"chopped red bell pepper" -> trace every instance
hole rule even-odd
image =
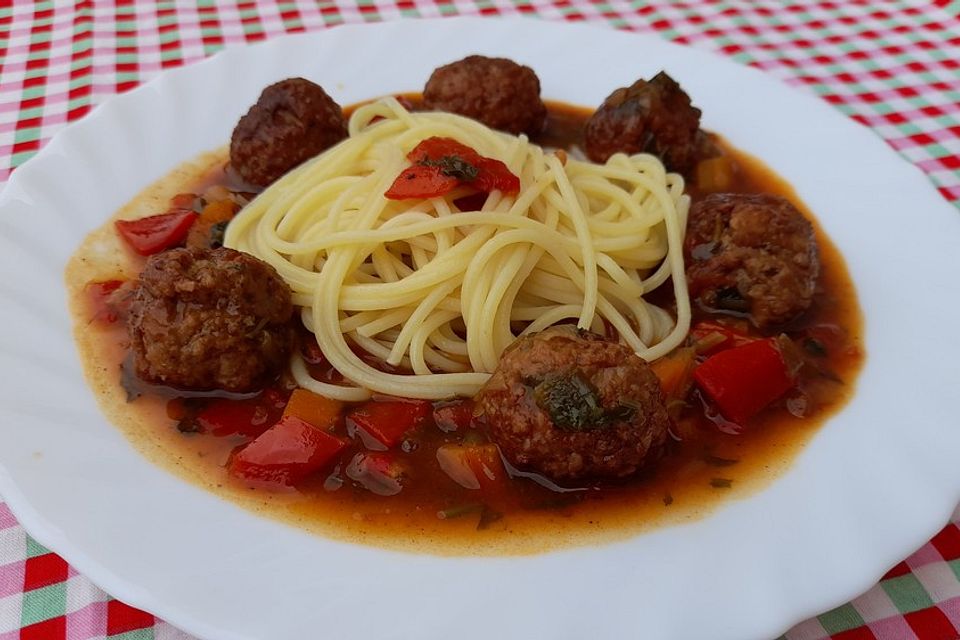
[[[516,194],[520,188],[519,178],[501,161],[479,155],[475,150],[451,138],[441,137],[430,137],[421,142],[406,156],[413,164],[403,171],[385,193],[385,197],[397,200],[443,196],[459,185],[468,185],[483,193],[498,190],[506,194]]]
[[[773,339],[763,339],[750,342],[718,353],[710,357],[695,369],[694,377],[702,391],[715,403],[725,418],[742,426],[746,421],[782,395],[795,384],[782,355]]]
[[[467,429],[471,426],[473,418],[474,404],[471,399],[460,399],[435,403],[433,410],[433,418],[436,425],[439,429],[445,432],[450,432]]]
[[[423,199],[443,195],[453,190],[460,183],[457,178],[445,175],[441,171],[440,166],[430,166],[415,164],[406,169],[399,175],[391,186],[384,194],[386,198],[395,200],[414,199]]]
[[[363,452],[355,455],[345,469],[346,475],[366,489],[378,495],[387,496],[395,495],[401,492],[404,480],[407,475],[407,467],[390,452]]]
[[[421,141],[406,157],[415,164],[427,161],[437,161],[444,157],[452,157],[459,158],[474,165],[481,157],[474,149],[451,138],[434,136]]]
[[[235,435],[240,435],[253,438],[259,436],[279,419],[286,403],[282,394],[274,389],[268,389],[261,394],[253,398],[237,400],[233,399],[217,399],[212,401],[197,414],[195,421],[201,432],[220,437]]]
[[[396,400],[384,401],[372,400],[350,411],[346,417],[348,425],[352,425],[370,438],[363,441],[369,446],[375,442],[388,449],[397,445],[403,438],[406,433],[418,425],[431,413],[431,402],[420,400]]]
[[[88,283],[85,288],[90,300],[92,315],[92,320],[113,323],[125,316],[131,302],[132,286],[129,281],[119,280],[108,280],[110,281]]]
[[[496,190],[508,195],[518,193],[521,185],[518,177],[510,171],[502,161],[481,156],[479,163],[479,174],[471,186],[482,192],[490,192]]]
[[[231,457],[228,467],[230,474],[243,480],[283,487],[292,487],[330,463],[349,442],[316,428],[295,416],[287,415],[245,447]]]
[[[171,212],[134,220],[117,220],[115,225],[120,235],[134,251],[141,255],[148,256],[178,245],[184,241],[192,225],[199,216],[194,210],[177,210]]]

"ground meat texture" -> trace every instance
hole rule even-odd
[[[127,324],[131,345],[133,370],[142,380],[183,390],[221,390],[236,392],[254,391],[273,379],[286,365],[293,337],[290,320],[293,314],[290,289],[271,266],[249,255],[227,248],[210,249],[182,248],[159,253],[149,259],[139,277]]]
[[[347,136],[347,130],[341,107],[329,97],[320,86],[300,77],[281,81],[264,89],[258,100],[239,121],[232,134],[230,149],[230,163],[243,179],[256,186],[265,187],[293,168],[339,142]]]
[[[756,326],[762,329],[786,323],[803,313],[812,304],[819,268],[818,251],[812,225],[791,203],[782,197],[765,194],[712,194],[695,203],[690,211],[685,242],[686,271],[691,295],[706,309],[746,314]]]
[[[659,157],[668,170],[689,174],[696,164],[701,141],[698,136],[701,111],[691,104],[690,98],[674,80],[664,72],[660,72],[649,81],[639,80],[629,87],[616,89],[586,122],[584,129],[584,146],[589,159],[602,164],[614,153],[622,152],[627,154],[650,153]]]
[[[534,71],[511,60],[473,55],[456,62],[437,68],[428,80],[423,93],[424,104],[428,109],[451,112],[474,119],[492,128],[515,134],[537,135],[543,128],[546,120],[546,108],[540,97],[540,82]]]
[[[634,474],[660,457],[667,439],[669,423],[658,380],[646,363],[625,346],[570,326],[559,326],[519,340],[502,355],[498,368],[476,397],[476,403],[491,440],[498,445],[503,456],[517,468],[536,472],[560,483],[623,478]]]

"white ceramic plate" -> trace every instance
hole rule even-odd
[[[114,595],[208,639],[401,638],[771,638],[795,622],[858,594],[943,525],[960,496],[960,437],[955,410],[958,309],[955,251],[960,242],[960,219],[921,175],[872,134],[821,102],[759,73],[700,51],[621,32],[542,22],[458,19],[349,26],[230,51],[165,75],[103,106],[59,134],[32,160],[15,172],[0,201],[0,490],[28,531]],[[327,541],[252,515],[145,463],[100,413],[81,376],[65,304],[62,269],[82,237],[145,186],[184,160],[225,143],[236,120],[266,84],[298,74],[321,82],[341,104],[421,87],[434,66],[475,52],[512,57],[536,69],[546,97],[595,106],[612,90],[664,68],[681,82],[704,112],[704,124],[764,160],[794,185],[846,257],[865,312],[867,359],[854,400],[824,427],[790,472],[760,494],[726,506],[704,521],[654,532],[622,543],[519,558],[455,559],[410,555]]]

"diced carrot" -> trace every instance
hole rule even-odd
[[[219,200],[210,203],[205,206],[200,215],[200,220],[213,223],[231,220],[239,207],[231,200]]]
[[[682,347],[674,350],[651,364],[651,368],[660,380],[664,398],[668,400],[685,398],[693,382],[693,371],[696,365],[695,359],[696,351],[691,347]]]
[[[334,429],[340,417],[343,406],[341,401],[325,397],[302,388],[294,390],[283,412],[283,416],[292,415],[298,417],[318,428],[329,431]]]
[[[238,206],[231,200],[220,200],[209,203],[205,206],[197,220],[189,230],[185,244],[189,247],[195,247],[206,248],[211,246],[211,236],[213,227],[221,223],[225,223],[232,219],[238,210]]]

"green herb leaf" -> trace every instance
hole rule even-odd
[[[439,167],[442,174],[449,177],[452,177],[464,182],[470,182],[476,179],[479,173],[479,169],[461,157],[453,155],[447,155],[435,160],[425,158],[417,163],[424,166],[434,166]]]
[[[596,391],[589,382],[578,371],[566,374],[555,374],[548,377],[534,388],[534,397],[539,407],[549,414],[553,423],[558,429],[577,432],[595,429],[601,426],[602,408]]]
[[[724,489],[732,487],[733,480],[726,478],[713,478],[710,482],[710,486],[714,488],[724,488]]]
[[[535,386],[533,390],[534,399],[539,407],[549,414],[554,426],[560,430],[576,432],[607,428],[617,421],[632,419],[638,409],[624,401],[615,407],[603,408],[598,392],[588,379],[579,371],[573,371],[549,375]]]

